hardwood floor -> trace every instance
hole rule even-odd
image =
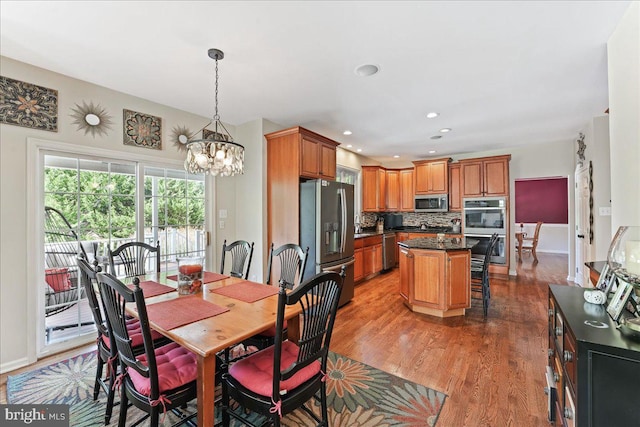
[[[437,426],[547,426],[544,374],[547,357],[547,287],[548,283],[567,284],[567,257],[562,255],[539,254],[539,264],[532,266],[530,256],[518,265],[518,276],[507,280],[491,279],[491,302],[488,319],[483,320],[481,300],[474,300],[465,317],[441,319],[410,312],[403,304],[397,292],[399,277],[397,270],[377,277],[357,287],[354,300],[339,311],[331,346],[333,351],[404,378],[444,392],[448,397],[438,421]]]
[[[463,318],[440,319],[410,312],[403,304],[398,292],[399,276],[397,269],[372,279],[356,287],[354,300],[339,310],[331,346],[333,351],[409,380],[446,393],[448,397],[437,423],[439,427],[460,426],[546,426],[546,397],[543,392],[545,367],[547,358],[547,289],[548,283],[567,284],[567,256],[541,253],[537,265],[532,265],[530,256],[517,266],[518,277],[491,280],[491,302],[488,319],[483,320],[481,300],[473,300],[471,308]],[[58,361],[93,348],[93,344],[39,361],[36,365],[9,374],[13,374]],[[6,373],[0,377],[0,403],[6,403]]]

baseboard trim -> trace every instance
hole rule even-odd
[[[29,365],[29,361],[27,357],[0,364],[0,374],[2,374],[21,368]]]

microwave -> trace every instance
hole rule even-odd
[[[442,194],[440,195],[416,195],[414,201],[414,212],[448,212],[448,194]]]

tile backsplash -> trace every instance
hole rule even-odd
[[[435,226],[448,227],[452,226],[452,220],[457,219],[461,220],[461,212],[426,213],[396,212],[403,215],[403,226],[419,226],[423,223],[427,224],[427,226]],[[379,216],[383,215],[383,213],[362,213],[360,216],[360,222],[362,227],[372,227],[376,225],[376,221]]]

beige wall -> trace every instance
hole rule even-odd
[[[37,322],[37,311],[41,277],[37,268],[37,237],[34,225],[39,218],[29,211],[29,206],[41,206],[38,195],[33,193],[33,183],[38,177],[32,175],[36,161],[34,145],[63,147],[68,150],[100,155],[113,155],[123,159],[181,167],[185,155],[175,148],[170,140],[172,127],[182,125],[194,131],[203,127],[209,119],[61,75],[0,56],[0,65],[4,76],[58,90],[58,132],[49,132],[9,125],[0,124],[0,371],[5,371],[35,361],[38,352],[37,335],[45,328]],[[122,145],[122,112],[124,108],[162,117],[162,150],[154,150]],[[77,130],[70,117],[71,109],[84,101],[99,104],[112,116],[113,125],[107,135],[93,137]],[[234,183],[220,178],[216,183],[218,190],[210,193],[216,195],[215,204],[233,206],[232,202],[227,201],[235,192],[227,191],[230,185],[237,187]],[[235,127],[227,126],[230,132],[235,133]],[[215,203],[210,196],[208,203]]]
[[[619,226],[626,225],[640,226],[640,2],[632,2],[610,39],[608,45],[609,100],[610,116],[611,204],[612,209],[611,226],[612,236],[616,232]]]

